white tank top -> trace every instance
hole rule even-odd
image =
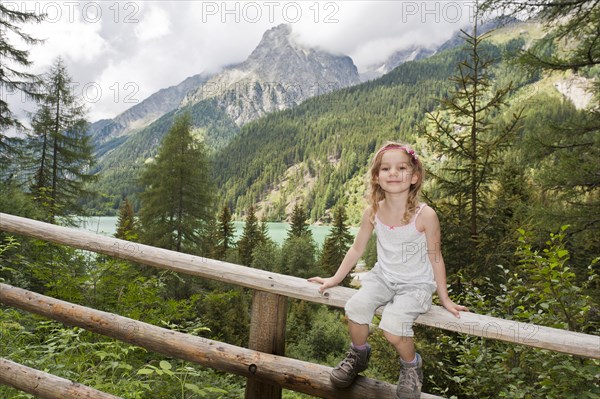
[[[384,276],[392,283],[409,284],[433,284],[432,289],[436,286],[427,246],[426,236],[424,232],[420,232],[416,227],[416,219],[426,204],[421,204],[415,215],[408,224],[396,227],[386,226],[375,214],[375,230],[377,237],[377,263]]]

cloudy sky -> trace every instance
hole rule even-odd
[[[113,117],[162,88],[178,84],[187,77],[202,72],[218,71],[222,66],[243,61],[259,42],[265,30],[282,23],[290,24],[298,41],[311,46],[317,46],[334,53],[350,55],[360,71],[375,63],[380,62],[395,51],[416,44],[427,46],[439,45],[459,29],[467,26],[472,18],[473,2],[437,0],[403,1],[399,0],[378,1],[368,0],[326,1],[116,1],[112,0],[96,1],[2,1],[5,6],[24,11],[44,12],[47,16],[45,23],[22,26],[23,30],[40,39],[45,39],[45,44],[30,48],[30,58],[34,65],[31,72],[43,73],[58,55],[63,57],[75,83],[75,93],[83,96],[88,106],[90,121]]]

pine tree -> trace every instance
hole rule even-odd
[[[308,216],[303,206],[297,203],[294,207],[292,213],[291,218],[290,229],[288,232],[288,238],[297,237],[310,236],[312,237],[307,221]]]
[[[126,240],[131,241],[137,241],[138,237],[136,224],[135,220],[133,207],[131,203],[127,197],[125,197],[119,210],[117,224],[117,229],[114,235],[117,238]]]
[[[325,240],[319,262],[323,275],[334,275],[353,241],[353,236],[349,233],[349,229],[346,223],[346,215],[344,205],[339,205],[334,209],[333,221],[333,225],[330,233]],[[342,284],[347,286],[350,280],[349,274]]]
[[[526,15],[544,24],[549,34],[530,48],[524,51],[522,61],[535,68],[541,68],[547,70],[574,70],[600,64],[600,5],[597,1],[581,0],[539,0],[534,2],[507,0],[483,0],[481,8],[481,12],[501,12],[508,15],[522,16]],[[575,44],[573,49],[563,52],[549,52],[545,50],[561,41]],[[596,82],[597,88],[600,82]]]
[[[238,242],[238,248],[241,265],[251,266],[253,261],[253,251],[261,241],[260,227],[255,212],[254,206],[250,206],[247,211],[246,219],[242,236]]]
[[[437,205],[444,210],[445,219],[441,218],[445,225],[446,241],[450,243],[450,253],[461,253],[461,259],[451,263],[456,266],[461,264],[473,266],[473,271],[480,271],[482,264],[475,266],[475,262],[480,262],[478,251],[484,241],[486,229],[494,228],[486,222],[494,213],[491,204],[504,153],[519,126],[522,111],[518,112],[507,124],[494,123],[493,118],[506,104],[507,96],[512,88],[512,83],[500,88],[495,88],[491,73],[491,69],[495,61],[486,52],[485,40],[488,34],[478,35],[476,20],[472,35],[462,31],[468,54],[467,58],[459,64],[458,73],[452,80],[455,84],[455,88],[448,98],[441,100],[441,112],[427,113],[433,128],[426,127],[423,132],[439,161],[432,172],[438,192],[439,200]]]
[[[219,216],[217,227],[217,238],[216,249],[215,254],[217,258],[222,260],[225,259],[228,250],[232,248],[234,244],[234,239],[235,229],[234,225],[232,221],[231,214],[228,206],[224,206]]]
[[[279,269],[280,273],[303,278],[307,278],[313,276],[318,275],[317,265],[315,260],[317,256],[317,248],[312,236],[308,235],[298,237],[293,236],[286,239],[283,245],[282,250],[281,265]]]
[[[33,133],[28,136],[27,145],[31,158],[35,160],[33,181],[31,185],[31,191],[35,199],[45,211],[47,221],[54,222],[56,216],[67,217],[71,215],[84,213],[79,203],[81,199],[90,194],[86,189],[86,185],[97,178],[90,172],[95,162],[90,137],[87,133],[88,124],[85,118],[86,111],[80,100],[72,94],[72,80],[62,59],[58,58],[43,79],[43,93],[40,98],[38,111],[34,114],[32,122]]]
[[[36,75],[20,70],[31,66],[28,50],[19,49],[7,41],[10,35],[17,37],[28,45],[35,45],[43,42],[22,31],[19,25],[32,22],[39,24],[45,17],[32,12],[21,12],[0,2],[0,95],[0,132],[0,172],[5,173],[9,163],[17,156],[15,152],[18,145],[18,139],[7,137],[5,133],[9,128],[22,128],[21,123],[16,119],[5,100],[7,94],[22,94],[29,98],[37,98],[38,80]]]
[[[532,70],[567,72],[587,78],[594,96],[591,104],[578,115],[554,122],[546,121],[543,134],[536,136],[536,152],[543,154],[540,164],[544,165],[537,182],[542,188],[544,197],[554,198],[553,204],[556,209],[544,209],[543,213],[552,219],[550,229],[554,230],[565,224],[573,226],[569,233],[581,238],[581,251],[574,251],[577,255],[586,252],[594,256],[600,248],[597,238],[600,228],[600,82],[597,75],[600,67],[600,2],[585,0],[541,0],[533,2],[517,2],[510,0],[486,0],[483,4],[486,11],[501,11],[511,15],[531,15],[545,26],[547,35],[521,54],[520,63]],[[574,245],[580,240],[573,240]]]
[[[148,164],[140,179],[144,190],[141,194],[140,222],[142,229],[141,239],[144,243],[172,250],[196,253],[201,246],[201,239],[207,223],[213,216],[213,185],[210,180],[208,157],[204,145],[192,137],[190,116],[185,113],[177,117],[160,146],[154,161]]]
[[[266,217],[263,215],[260,222],[259,231],[259,242],[262,243],[269,241],[272,241],[269,235],[269,231]]]
[[[280,273],[306,278],[318,274],[316,261],[317,253],[317,248],[311,232],[307,223],[307,213],[302,205],[296,203],[291,216],[291,222],[287,237],[283,244],[282,251],[281,265],[279,269]]]

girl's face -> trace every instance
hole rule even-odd
[[[418,174],[414,173],[413,166],[410,156],[402,149],[387,150],[383,153],[377,178],[377,182],[386,193],[397,193],[409,190],[411,185],[417,183],[419,178]]]

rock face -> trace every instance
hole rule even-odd
[[[581,76],[574,75],[563,79],[555,83],[555,89],[571,101],[572,101],[576,109],[588,109],[592,103],[593,97],[593,83],[591,80]]]
[[[406,62],[424,59],[434,54],[437,51],[419,46],[414,46],[414,45],[405,49],[394,52],[386,61],[381,64],[368,67],[364,73],[361,73],[361,80],[364,81],[375,79],[383,75],[388,73],[400,65]]]
[[[166,113],[176,109],[184,97],[189,91],[197,88],[203,83],[207,81],[212,75],[199,74],[187,78],[178,85],[160,90],[138,104],[135,105],[117,116],[113,119],[106,119],[95,122],[91,125],[90,129],[95,145],[99,145],[110,140],[127,134],[136,129],[142,128],[150,124]]]
[[[259,44],[245,61],[240,64],[228,67],[187,95],[180,106],[187,106],[213,97],[237,125],[241,126],[268,113],[292,107],[311,97],[360,83],[360,79],[355,65],[350,57],[334,55],[314,48],[303,47],[294,40],[290,25],[280,25],[267,31]]]

